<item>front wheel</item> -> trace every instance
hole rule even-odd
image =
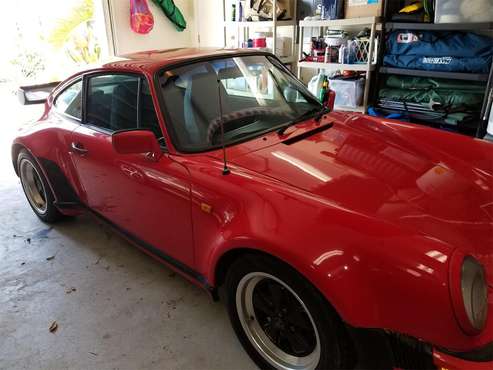
[[[226,290],[229,315],[236,334],[247,352],[259,367],[263,369],[303,370],[316,369],[338,369],[350,367],[351,359],[348,353],[349,344],[341,320],[316,289],[290,267],[271,258],[261,255],[249,255],[236,260],[229,270],[226,279]]]

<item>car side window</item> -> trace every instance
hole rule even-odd
[[[102,75],[91,77],[88,82],[86,117],[86,123],[113,132],[113,131],[129,129],[148,129],[154,132],[157,139],[162,139],[163,135],[157,118],[149,86],[147,80],[139,76],[134,75],[116,74],[111,75]],[[165,141],[160,141],[162,145]]]
[[[119,74],[114,75],[103,75],[91,77],[88,82],[86,114],[86,122],[91,125],[113,131],[124,129],[137,128],[137,112],[138,76]]]
[[[55,109],[59,112],[80,120],[82,115],[82,80],[79,80],[68,87],[61,93],[57,96],[54,102]]]

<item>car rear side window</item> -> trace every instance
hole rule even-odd
[[[86,123],[112,132],[115,131],[129,129],[148,129],[154,132],[154,133],[159,140],[163,137],[156,114],[149,86],[146,79],[137,75],[114,74],[112,75],[103,75],[92,77],[88,81],[87,104]]]
[[[67,88],[61,93],[57,96],[54,103],[55,109],[59,112],[80,120],[82,115],[82,80],[79,80]]]

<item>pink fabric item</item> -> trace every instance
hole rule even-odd
[[[130,21],[132,30],[137,33],[141,34],[145,34],[149,33],[152,29],[154,25],[154,19],[152,13],[150,12],[147,0],[130,0]]]

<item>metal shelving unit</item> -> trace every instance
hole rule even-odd
[[[489,137],[489,140],[493,142],[493,137],[488,134],[488,125],[493,103],[493,65],[492,65],[488,79],[485,92],[485,97],[483,101],[481,112],[481,120],[477,132],[476,136],[482,138]]]
[[[252,29],[259,28],[265,28],[270,27],[268,28],[274,27],[275,24],[277,27],[290,26],[296,26],[296,21],[294,20],[280,20],[275,22],[273,21],[226,21],[224,22],[226,26],[248,27]]]
[[[402,29],[411,30],[423,30],[446,31],[450,30],[461,31],[472,31],[480,29],[493,29],[493,22],[475,23],[418,23],[396,22],[385,22],[385,29],[388,30]]]
[[[277,48],[278,35],[279,27],[291,27],[291,56],[278,56],[281,61],[285,64],[293,64],[296,59],[295,55],[296,45],[296,29],[297,24],[296,20],[297,8],[297,0],[292,0],[293,12],[293,19],[289,20],[277,20],[277,14],[274,12],[272,20],[262,21],[241,21],[237,20],[239,16],[240,2],[239,0],[223,0],[223,16],[224,38],[224,46],[228,48],[228,29],[234,28],[235,32],[235,48],[242,48],[241,40],[245,41],[250,38],[250,31],[262,29],[268,29],[272,31],[272,53],[276,54]],[[235,4],[236,10],[236,20],[228,19],[228,11],[227,7],[233,4]],[[278,0],[273,0],[274,9],[276,9],[277,3]]]
[[[341,29],[346,30],[356,30],[361,29],[361,25],[362,26],[373,24],[378,25],[380,21],[380,17],[361,17],[357,18],[342,19],[330,20],[304,20],[299,22],[299,27],[322,27],[330,29],[339,30]]]
[[[380,66],[375,73],[377,89],[374,89],[375,95],[375,102],[377,98],[380,75],[389,74],[450,79],[485,82],[486,84],[493,74],[493,63],[490,67],[490,74],[485,74],[471,73],[434,71],[387,67],[383,66],[383,57],[385,53],[385,46],[383,42],[379,54]],[[385,37],[384,33],[396,30],[451,31],[489,31],[493,30],[493,22],[471,23],[421,23],[393,22],[383,22],[382,38]],[[390,13],[395,10],[396,3],[389,5],[387,1],[384,12],[385,19],[388,19]],[[479,122],[477,136],[484,136],[484,123]],[[484,112],[488,96],[486,88],[483,105]]]
[[[375,43],[377,32],[381,30],[380,17],[363,17],[361,18],[343,19],[333,20],[299,21],[300,40],[298,54],[300,61],[303,56],[303,36],[306,28],[318,28],[318,32],[321,36],[326,29],[335,30],[343,30],[349,32],[356,32],[364,28],[365,26],[370,28],[370,42],[367,62],[363,64],[345,64],[333,63],[301,62],[298,63],[298,78],[301,78],[301,71],[305,68],[317,70],[335,71],[339,70],[366,72],[366,77],[363,101],[363,106],[355,108],[338,108],[339,110],[350,111],[366,112],[368,105],[368,101],[370,89],[370,80],[372,72],[376,70],[376,65],[373,63],[374,59]]]
[[[443,78],[464,80],[477,81],[488,81],[488,74],[467,73],[455,72],[447,72],[428,70],[420,70],[399,68],[389,67],[380,67],[378,72],[385,74],[393,74],[413,76],[422,77],[426,77]]]
[[[322,69],[332,71],[343,70],[356,71],[367,72],[376,70],[374,64],[369,65],[367,64],[348,64],[330,63],[308,62],[298,62],[298,69],[304,68],[308,68],[320,70]]]

